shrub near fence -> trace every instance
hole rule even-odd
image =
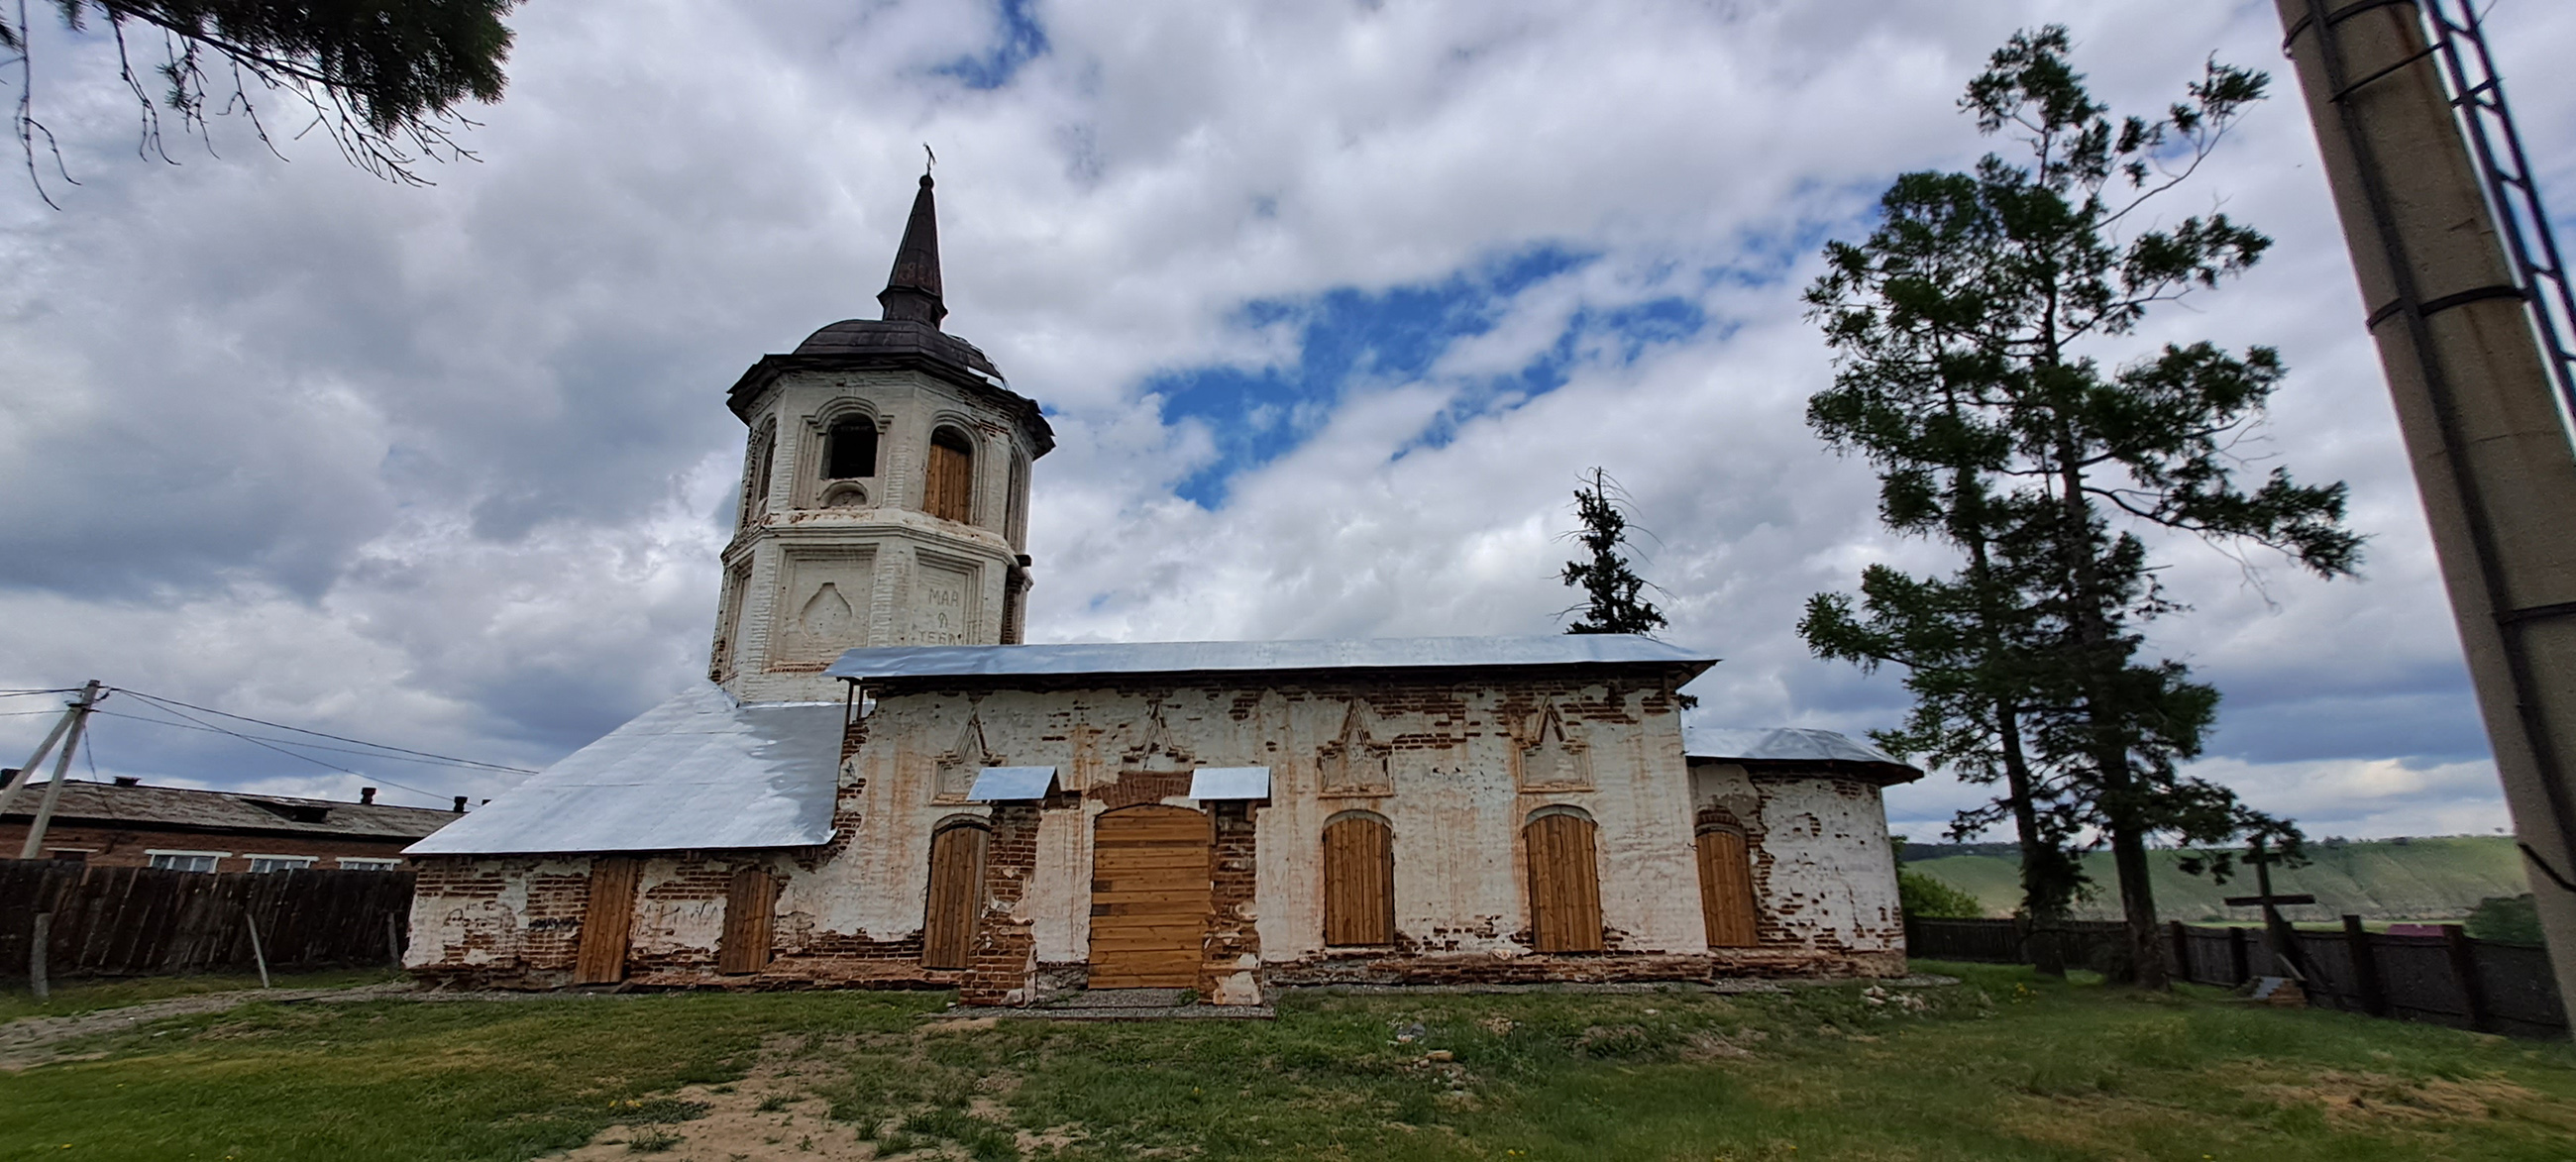
[[[0,860],[0,982],[27,982],[36,915],[51,915],[45,963],[50,977],[161,975],[251,968],[254,962],[251,928],[271,969],[393,964],[406,937],[414,877],[412,872],[314,869],[259,873],[205,873],[129,867],[96,867],[57,861]]]
[[[2570,1031],[2544,948],[2472,939],[2458,925],[2444,925],[2440,937],[2367,932],[2356,917],[2346,917],[2343,931],[2300,930],[2296,934],[2307,1002],[2313,1006],[2527,1037],[2564,1037]],[[1999,919],[1907,919],[1908,954],[1926,958],[2026,964],[2031,940],[2057,939],[2069,965],[2098,968],[2125,955],[2124,928],[2116,923],[2068,923],[2030,931],[2022,921]],[[2281,975],[2279,967],[2267,963],[2260,929],[2196,926],[2168,923],[2162,943],[2175,978],[2231,988],[2258,976]]]

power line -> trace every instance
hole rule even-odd
[[[149,694],[127,688],[115,687],[116,691],[129,694],[152,703],[181,707],[244,722],[376,749],[510,773],[535,774],[534,770],[420,751],[320,732],[226,712]]]
[[[279,739],[263,739],[263,741],[306,749],[351,754],[391,761],[401,761],[426,765],[462,767],[472,769],[490,769],[494,765],[464,761],[412,757]],[[190,724],[102,710],[97,710],[92,713],[178,729],[223,734],[235,734],[219,727]],[[256,739],[258,737],[239,733],[236,737]],[[517,768],[498,768],[513,771]]]
[[[441,797],[438,793],[411,786],[377,775],[370,775],[294,752],[255,737],[202,721],[177,710],[168,711],[196,723],[202,728],[233,737],[324,768],[364,779],[368,779],[435,799]],[[136,695],[157,702],[147,695]],[[137,693],[132,691],[123,691],[127,693]],[[219,714],[223,712],[206,711]]]

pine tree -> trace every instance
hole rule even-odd
[[[288,2],[284,0],[54,0],[62,21],[77,33],[96,16],[113,39],[122,81],[139,105],[144,151],[167,160],[160,134],[160,112],[166,108],[188,133],[205,134],[208,112],[241,113],[262,143],[270,142],[263,116],[273,95],[300,106],[309,119],[297,135],[318,127],[351,164],[379,177],[419,185],[418,161],[467,157],[455,134],[468,123],[456,110],[466,100],[498,102],[506,82],[503,68],[513,36],[501,18],[518,0],[405,0],[399,3]],[[0,67],[15,66],[21,91],[11,124],[32,178],[36,177],[38,146],[52,153],[52,136],[35,116],[32,90],[33,51],[22,5],[13,13],[0,10],[0,52],[13,53]],[[129,42],[159,45],[160,61],[133,61]],[[146,91],[149,76],[164,87],[157,103]]]
[[[1650,634],[1668,624],[1663,614],[1641,595],[1647,585],[1621,553],[1630,523],[1620,503],[1624,496],[1603,468],[1595,467],[1591,473],[1591,483],[1574,491],[1575,510],[1582,529],[1574,535],[1589,553],[1589,560],[1569,561],[1560,576],[1567,587],[1580,587],[1586,594],[1583,617],[1566,628],[1570,634]]]
[[[2068,64],[2065,28],[2014,35],[1960,102],[1987,134],[2010,132],[2028,152],[2026,164],[1989,154],[1972,172],[1903,175],[1881,199],[1882,221],[1865,243],[1829,243],[1826,270],[1807,298],[1838,358],[1835,385],[1810,400],[1809,423],[1834,447],[1863,454],[1882,472],[1881,515],[1892,530],[1940,538],[1960,551],[1964,565],[1950,578],[1913,578],[1880,566],[1864,577],[1862,613],[1836,594],[1811,602],[1807,638],[1821,656],[1908,665],[1915,715],[1887,739],[1967,775],[2006,781],[2004,796],[1957,821],[1966,830],[2013,816],[2027,852],[2054,860],[2072,839],[2096,836],[2112,848],[2138,978],[2163,983],[2145,851],[2154,837],[2202,845],[2296,832],[2178,766],[2200,753],[2219,695],[2177,663],[2147,657],[2145,627],[2182,609],[2160,591],[2140,528],[2184,530],[2221,545],[2269,545],[2323,578],[2350,573],[2362,539],[2343,527],[2344,486],[2303,486],[2278,469],[2253,488],[2239,486],[2233,449],[2251,433],[2284,369],[2268,347],[2232,354],[2207,343],[2172,345],[2144,360],[2105,370],[2095,351],[2133,330],[2148,308],[2218,284],[2256,262],[2269,239],[2218,214],[2142,230],[2132,216],[2190,176],[2267,79],[2214,61],[2162,117],[2112,119]],[[2026,905],[2036,916],[2064,884],[2025,879]]]

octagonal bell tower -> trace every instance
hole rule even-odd
[[[983,351],[945,332],[932,177],[924,174],[881,301],[882,319],[838,321],[817,331],[791,353],[765,355],[730,389],[728,405],[749,427],[748,450],[735,535],[723,553],[724,577],[709,677],[746,700],[837,700],[842,692],[821,672],[846,649],[865,646],[1011,644],[1020,642],[1029,577],[1025,538],[1031,463],[1053,447],[1052,430],[1034,402],[1012,391]]]

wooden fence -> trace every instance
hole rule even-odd
[[[0,860],[0,984],[28,981],[36,916],[50,915],[45,965],[51,978],[157,975],[248,969],[254,965],[252,929],[271,969],[395,964],[406,939],[414,875],[405,871],[313,869],[258,873],[205,873],[129,867],[93,867],[71,862]]]
[[[2396,935],[2364,931],[2357,917],[2347,917],[2342,931],[2300,930],[2295,934],[2308,1005],[2525,1037],[2566,1037],[2570,1028],[2544,948],[2468,938],[2458,925],[2443,925],[2439,936]],[[2006,963],[2029,963],[2031,940],[2058,939],[2070,966],[2097,968],[2126,955],[2122,925],[2115,923],[2071,923],[2036,931],[2017,919],[1907,919],[1909,953],[1917,957]],[[2166,925],[2161,944],[2175,978],[2231,988],[2259,976],[2283,974],[2278,966],[2267,965],[2261,930],[2237,927],[2195,927],[2176,922]]]
[[[1918,919],[1909,917],[1906,922],[1909,954],[1916,957],[1994,963],[2032,963],[2040,955],[2042,942],[2054,942],[2060,960],[2069,966],[2116,974],[2129,958],[2124,925],[2117,922],[2072,921],[2036,926],[2017,919]]]

